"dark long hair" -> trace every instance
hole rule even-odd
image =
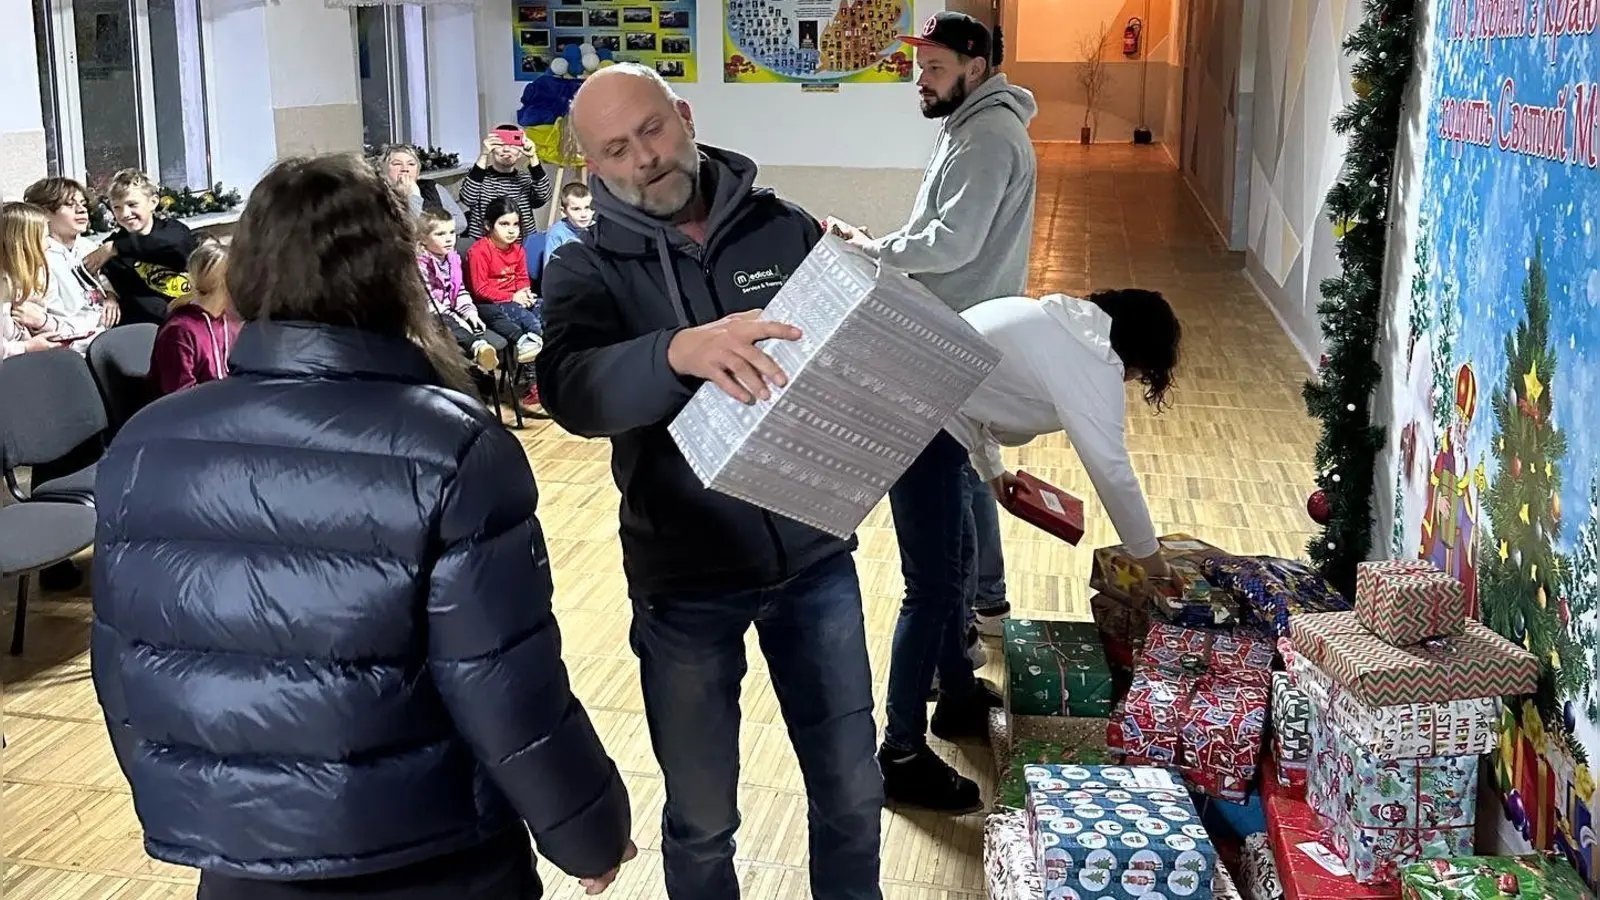
[[[1090,294],[1086,299],[1103,309],[1112,319],[1110,338],[1112,348],[1122,361],[1126,371],[1133,372],[1137,381],[1144,387],[1144,398],[1158,413],[1170,405],[1168,395],[1174,380],[1173,373],[1179,362],[1182,330],[1179,320],[1166,299],[1158,292],[1140,289],[1103,290]]]
[[[432,313],[416,262],[415,225],[408,206],[368,164],[353,154],[284,160],[276,165],[252,191],[232,243],[227,274],[228,289],[239,314],[247,320],[296,320],[344,327],[411,340],[424,351],[443,385],[469,393],[473,392],[463,356]]]

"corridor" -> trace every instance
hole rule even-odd
[[[1160,147],[1041,144],[1032,290],[1035,294],[1133,286],[1163,291],[1185,325],[1185,352],[1171,410],[1156,418],[1131,395],[1130,443],[1159,529],[1187,532],[1230,550],[1298,557],[1314,526],[1305,513],[1316,429],[1298,398],[1306,367],[1239,269],[1242,259],[1226,250]],[[9,900],[153,900],[194,896],[190,872],[147,859],[126,785],[112,757],[90,681],[87,648],[90,603],[86,595],[48,598],[32,607],[27,656],[0,662],[0,722],[10,742],[0,761],[0,892]],[[520,433],[542,488],[542,515],[556,572],[557,602],[572,682],[629,783],[640,855],[605,896],[630,900],[662,897],[658,824],[663,795],[643,716],[636,666],[627,644],[628,616],[606,442],[577,440],[546,421]],[[775,699],[752,642],[750,675],[745,684],[739,864],[746,898],[800,900],[806,893],[806,802]],[[1009,462],[1087,499],[1088,533],[1079,548],[1068,547],[1012,518],[1004,522],[1009,595],[1018,616],[1087,619],[1089,552],[1116,539],[1073,452],[1059,436],[1016,451]],[[982,818],[890,812],[884,818],[884,896],[890,900],[983,900]],[[863,526],[859,555],[879,711],[901,583],[895,543],[885,504]],[[990,795],[994,778],[987,748],[939,746]],[[576,882],[543,866],[549,897],[582,897]],[[988,677],[999,678],[998,647],[991,642]]]

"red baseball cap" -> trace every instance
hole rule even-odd
[[[917,47],[941,47],[968,57],[990,58],[991,38],[988,28],[972,16],[952,11],[942,11],[928,18],[919,35],[900,35],[899,40]]]

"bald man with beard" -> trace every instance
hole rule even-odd
[[[740,686],[746,670],[745,635],[753,625],[805,781],[808,801],[811,893],[816,900],[879,900],[879,845],[883,787],[874,752],[873,701],[860,590],[852,555],[855,544],[703,487],[668,434],[668,424],[707,380],[746,404],[786,383],[784,374],[757,342],[799,338],[793,326],[755,319],[822,236],[816,219],[755,183],[756,165],[738,153],[695,143],[692,111],[651,68],[622,63],[589,76],[574,100],[569,116],[586,158],[597,219],[588,233],[556,250],[544,274],[545,344],[536,364],[541,398],[555,421],[574,434],[611,439],[613,476],[622,495],[620,532],[633,616],[629,640],[640,661],[646,717],[667,793],[662,825],[666,891],[671,900],[736,900],[740,891],[734,865],[739,762]]]

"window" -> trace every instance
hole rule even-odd
[[[211,184],[206,95],[203,76],[203,47],[198,0],[33,0],[39,55],[41,89],[52,172],[74,176],[98,187],[120,168],[141,168],[169,187],[205,188]]]
[[[372,148],[391,143],[408,143],[423,146],[430,145],[426,62],[427,56],[423,8],[414,5],[361,7],[351,10],[357,50],[358,75],[363,117],[364,143]]]

